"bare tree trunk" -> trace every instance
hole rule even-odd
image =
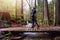
[[[44,0],[44,19],[46,22],[44,23],[49,24],[49,15],[48,4],[47,0]]]
[[[21,0],[21,18],[24,19],[23,14],[23,0]]]
[[[16,1],[16,15],[15,13],[16,16],[16,20],[17,18],[17,0]]]
[[[60,0],[56,0],[56,25],[60,25]]]
[[[35,1],[35,9],[36,7],[36,0]]]
[[[56,5],[56,0],[54,0],[54,20],[53,24],[54,26],[56,22],[55,17],[56,19],[55,15],[56,17],[56,10],[55,12],[56,8],[55,9]]]

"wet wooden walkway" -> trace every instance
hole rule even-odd
[[[40,31],[38,32],[43,31],[60,31],[60,27],[56,26],[57,27],[40,27],[39,29],[35,28],[23,27],[16,27],[4,28],[0,28],[0,31],[30,31],[34,32],[35,31]]]

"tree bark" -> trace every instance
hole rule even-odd
[[[15,13],[16,16],[16,20],[17,18],[17,0],[16,1],[16,15]]]
[[[35,1],[35,9],[36,7],[36,0]]]
[[[60,25],[60,0],[56,0],[56,25]]]
[[[23,0],[21,0],[21,18],[24,19],[23,14]]]
[[[49,23],[47,24],[51,24],[49,22],[49,15],[48,4],[47,0],[44,0],[44,20],[45,20]]]

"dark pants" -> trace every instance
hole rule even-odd
[[[34,22],[37,26],[38,28],[39,26],[35,17],[32,17],[32,28],[34,28]]]

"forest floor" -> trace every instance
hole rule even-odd
[[[1,28],[0,31],[60,31],[60,27],[58,26],[48,26],[50,27],[46,26],[47,27],[43,26],[45,27],[40,26],[38,29],[36,25],[34,28],[23,26],[20,27],[13,27],[5,28]]]

